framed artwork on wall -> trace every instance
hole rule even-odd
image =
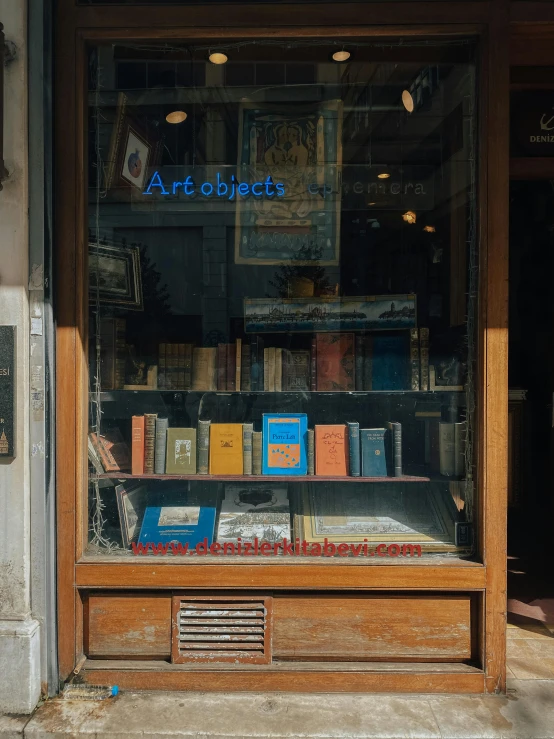
[[[110,304],[136,310],[143,310],[143,299],[140,260],[140,251],[138,246],[123,246],[107,244],[89,243],[89,290],[91,302],[97,298],[99,303]]]

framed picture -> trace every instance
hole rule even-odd
[[[244,298],[245,333],[250,333],[352,331],[404,329],[417,327],[416,304],[416,296],[412,294],[396,295],[351,297],[293,298],[289,299],[271,298],[254,299]]]
[[[236,198],[235,263],[240,264],[300,264],[337,265],[339,261],[341,193],[340,174],[342,159],[342,101],[336,100],[310,105],[292,105],[274,106],[246,103],[239,108],[238,181],[257,185],[256,197]]]
[[[100,303],[118,305],[129,309],[143,310],[143,302],[139,247],[89,243],[89,292],[91,300],[98,298]]]
[[[150,134],[147,119],[141,121],[129,113],[127,96],[123,93],[119,93],[118,100],[111,138],[105,178],[105,191],[115,197],[122,199],[142,199],[149,172],[156,166],[159,160],[161,151],[161,139],[156,135]]]
[[[429,365],[429,389],[434,392],[441,391],[464,391],[464,386],[462,383],[462,365],[454,358],[449,361],[440,362],[438,366]]]
[[[127,549],[130,547],[132,542],[137,540],[139,535],[146,507],[147,499],[147,488],[142,485],[136,486],[129,488],[121,483],[115,487],[121,530],[123,547]]]

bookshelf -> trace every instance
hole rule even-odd
[[[345,482],[350,483],[420,483],[431,482],[432,477],[405,475],[397,477],[339,477],[312,475],[281,476],[275,475],[186,475],[150,474],[134,475],[127,473],[112,472],[114,473],[103,473],[98,475],[98,479],[169,480],[182,480],[202,482],[259,482],[263,483],[270,482],[278,482],[288,485],[298,483],[327,483],[331,482],[341,484]]]

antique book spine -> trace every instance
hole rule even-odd
[[[243,475],[252,475],[253,464],[252,463],[252,445],[253,423],[243,423]]]
[[[440,474],[446,476],[455,476],[456,472],[455,430],[455,424],[450,422],[439,422],[439,446]]]
[[[268,390],[272,392],[275,391],[275,378],[276,356],[276,347],[269,347],[268,352]]]
[[[234,391],[236,388],[236,351],[235,344],[231,343],[226,344],[227,356],[226,360],[227,366],[227,374],[226,391]]]
[[[217,349],[217,391],[223,391],[227,390],[227,345],[224,343],[219,343]]]
[[[308,429],[307,444],[307,453],[308,471],[308,475],[315,475],[315,438],[314,429]]]
[[[217,349],[209,347],[196,347],[193,351],[193,376],[192,391],[212,391],[217,390],[216,373],[216,361]]]
[[[176,389],[176,373],[175,375],[177,357],[175,353],[176,345],[172,343],[166,343],[166,376],[165,385],[166,389]]]
[[[354,335],[350,333],[317,333],[316,337],[317,351],[317,380],[316,385],[318,391],[350,391],[355,389],[354,377],[355,373],[354,344]]]
[[[123,318],[115,318],[115,380],[114,385],[115,389],[123,389],[125,382],[126,348],[125,342],[126,324],[126,320]]]
[[[154,474],[164,474],[165,472],[168,419],[166,418],[156,418],[155,441]]]
[[[185,389],[185,343],[178,343],[178,371],[177,375],[178,379],[178,389]]]
[[[347,422],[348,434],[349,469],[350,473],[350,476],[358,477],[361,473],[360,460],[360,445],[359,422]]]
[[[192,357],[193,345],[188,342],[185,346],[184,378],[184,390],[190,390],[192,386]]]
[[[281,392],[283,389],[283,349],[279,348],[275,348],[275,384],[274,388],[276,392]]]
[[[376,332],[372,339],[372,390],[411,390],[411,378],[409,337],[407,333],[399,331],[389,335],[383,332]]]
[[[197,437],[197,474],[207,475],[209,467],[209,450],[210,428],[211,421],[206,421],[198,420]]]
[[[144,416],[132,416],[132,475],[140,475],[144,474],[144,461],[145,447],[144,443],[145,425],[145,420]]]
[[[243,341],[242,347],[241,368],[241,381],[240,390],[246,392],[250,392],[252,388],[251,385],[251,345]]]
[[[209,468],[210,474],[217,475],[243,475],[243,447],[242,449],[243,435],[242,424],[232,423],[213,423],[210,427],[209,462]]]
[[[389,436],[389,469],[391,476],[398,477],[402,477],[402,433],[401,424],[397,422],[390,422],[386,423]]]
[[[429,328],[420,328],[419,332],[420,334],[420,389],[423,391],[429,391],[430,387],[429,380]]]
[[[372,377],[373,373],[372,356],[372,337],[369,335],[365,335],[363,342],[363,351],[364,355],[363,368],[363,374],[362,389],[365,391],[371,391],[373,388]]]
[[[311,349],[310,370],[310,391],[317,391],[317,336],[315,333],[312,339]]]
[[[254,431],[252,435],[252,467],[253,475],[258,475],[258,476],[262,474],[262,432],[256,432]]]
[[[364,356],[364,338],[361,334],[356,334],[355,339],[355,391],[361,391],[364,389],[363,384]]]
[[[323,425],[315,424],[315,476],[347,477],[348,473],[348,460],[347,427],[344,425]]]
[[[193,428],[168,428],[167,433],[166,472],[168,474],[192,475],[196,474],[197,468],[197,430]]]
[[[265,391],[269,391],[269,348],[265,347],[263,350],[263,386],[261,389]]]
[[[420,366],[419,343],[418,329],[413,327],[410,331],[410,356],[411,378],[411,391],[420,391]]]
[[[289,353],[289,361],[287,382],[286,389],[290,391],[310,391],[310,373],[311,359],[310,352],[306,350],[296,350]]]
[[[144,420],[145,427],[144,434],[144,474],[154,474],[155,437],[156,433],[155,429],[157,414],[144,414]]]
[[[235,391],[241,391],[242,362],[242,339],[238,338],[235,345]]]
[[[253,338],[251,345],[251,387],[252,391],[260,391],[264,390],[264,352],[262,339],[258,336]]]
[[[361,468],[363,477],[387,477],[387,472],[385,448],[385,428],[375,428],[373,429],[360,429],[361,453]]]

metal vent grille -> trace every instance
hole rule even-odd
[[[190,662],[226,662],[267,664],[271,661],[270,636],[271,612],[271,597],[257,596],[173,596],[173,620],[172,661],[177,663]]]

